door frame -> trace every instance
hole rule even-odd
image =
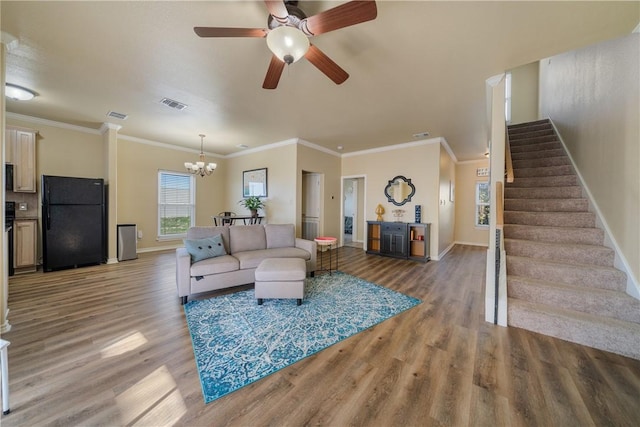
[[[363,201],[362,206],[358,206],[356,201],[356,212],[362,212],[362,224],[357,226],[358,228],[362,227],[363,233],[362,243],[366,242],[367,236],[367,232],[366,223],[367,219],[366,215],[367,197],[367,174],[359,174],[357,175],[349,175],[341,176],[340,185],[340,232],[339,237],[340,235],[339,245],[344,247],[344,207],[345,185],[344,187],[345,180],[362,179],[363,181],[363,186],[362,190],[363,194]],[[352,241],[359,242],[359,241],[352,237]],[[366,249],[365,246],[363,243],[363,249]]]

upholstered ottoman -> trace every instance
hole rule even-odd
[[[306,276],[306,265],[304,259],[294,258],[270,258],[262,261],[257,268],[255,272],[255,296],[259,305],[263,303],[263,298],[284,298],[297,299],[297,305],[301,305],[304,297],[304,283]]]

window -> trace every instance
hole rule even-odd
[[[194,175],[175,172],[163,171],[158,171],[158,235],[160,238],[165,237],[178,237],[186,234],[188,228],[195,224],[195,205],[194,188],[195,186]]]
[[[475,225],[483,227],[489,226],[490,204],[489,183],[485,181],[486,182],[476,182],[476,204]]]
[[[510,124],[511,120],[511,105],[512,103],[511,94],[512,76],[510,72],[507,72],[505,78],[505,119],[507,124]]]

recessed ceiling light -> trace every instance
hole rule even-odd
[[[423,138],[429,136],[429,132],[421,132],[413,135],[414,138],[418,139]]]
[[[32,99],[36,96],[35,92],[29,89],[16,85],[9,83],[5,83],[5,96],[11,99],[21,101],[27,101]]]
[[[343,146],[339,145],[341,146],[337,146],[338,151],[339,150],[343,150]]]

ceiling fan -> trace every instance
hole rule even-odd
[[[350,75],[340,67],[317,47],[309,43],[308,38],[321,34],[375,19],[377,15],[377,9],[375,1],[351,1],[309,17],[297,6],[298,1],[264,0],[266,6],[269,13],[266,29],[252,28],[200,27],[194,27],[195,33],[201,37],[253,37],[266,38],[268,47],[273,53],[263,85],[263,89],[275,89],[286,64],[290,64],[304,57],[329,78],[337,84],[342,84]]]

